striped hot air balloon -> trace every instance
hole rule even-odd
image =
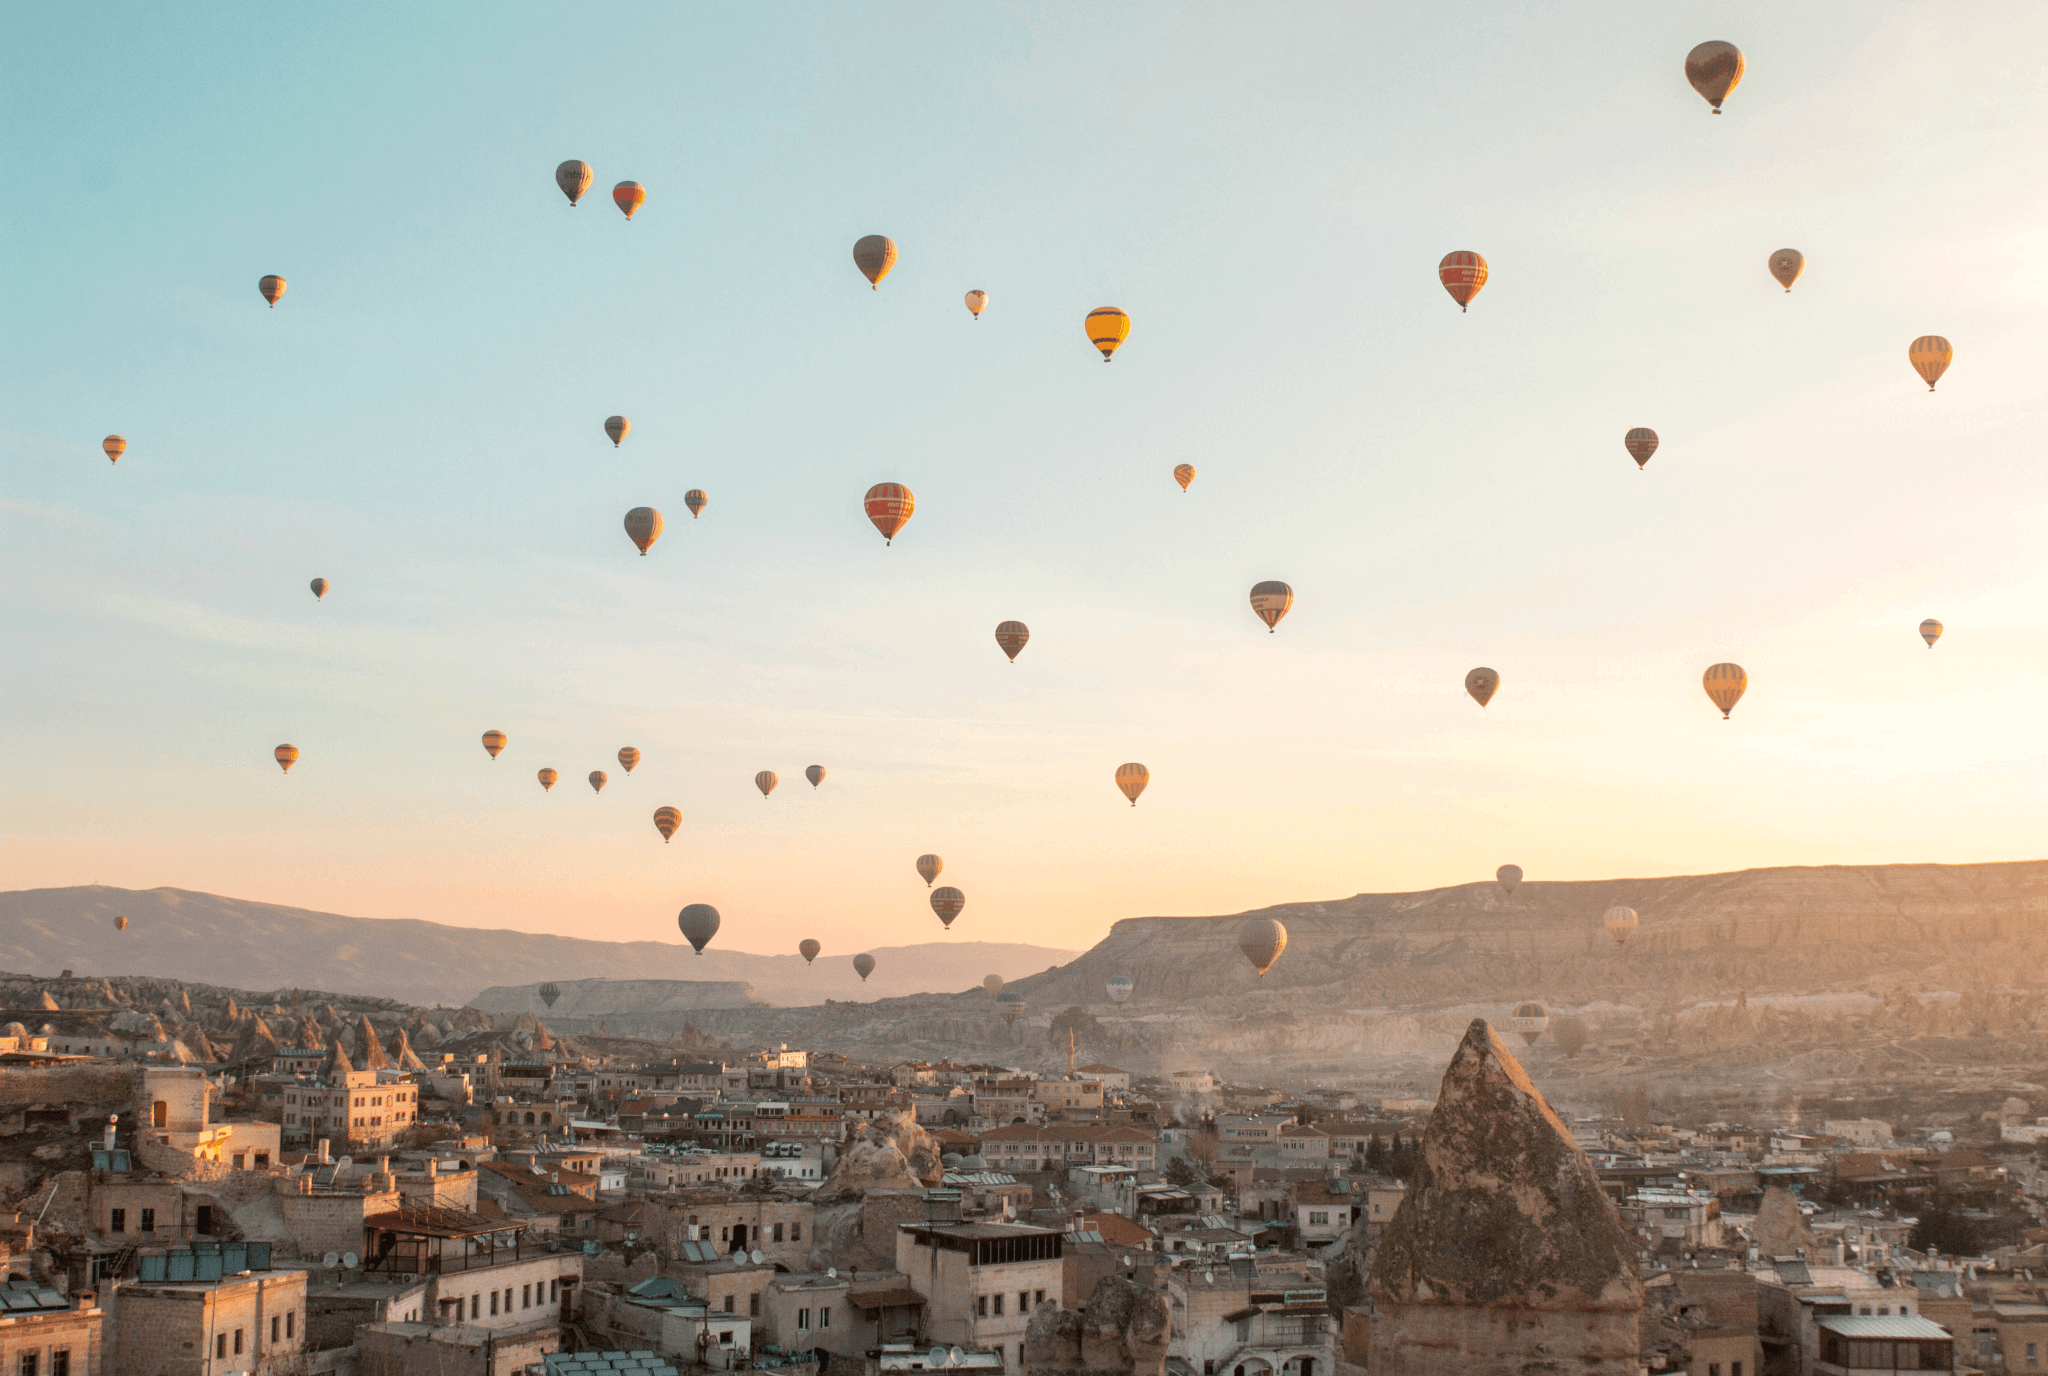
[[[1131,328],[1131,319],[1125,311],[1116,307],[1101,307],[1089,312],[1085,324],[1090,343],[1099,350],[1105,363],[1112,361],[1113,356],[1128,336]]]
[[[930,906],[947,929],[965,908],[965,893],[956,887],[945,886],[935,889],[930,895]]]
[[[1746,672],[1740,665],[1728,662],[1711,665],[1703,674],[1703,688],[1715,706],[1722,710],[1724,719],[1728,718],[1733,708],[1745,693],[1747,684]]]
[[[663,518],[659,511],[650,507],[636,507],[628,512],[624,521],[625,530],[643,558],[663,531]]]
[[[595,792],[601,792],[608,780],[608,775],[604,771],[592,770],[588,776],[588,781]]]
[[[1278,920],[1270,918],[1253,918],[1243,924],[1239,936],[1240,950],[1262,978],[1285,950],[1288,940],[1287,930]]]
[[[1626,433],[1624,443],[1629,454],[1637,463],[1640,471],[1654,454],[1659,444],[1659,439],[1655,431],[1647,427],[1634,427]]]
[[[997,643],[1012,663],[1029,641],[1029,631],[1027,625],[1021,621],[1007,620],[999,623],[995,630],[995,636]]]
[[[508,738],[503,731],[493,729],[485,732],[482,737],[482,744],[491,758],[495,759],[506,745]]]
[[[692,514],[693,519],[697,519],[701,512],[708,507],[708,495],[701,489],[691,489],[685,493],[684,500],[686,506]]]
[[[669,842],[673,835],[680,825],[681,815],[679,808],[672,806],[663,806],[656,810],[653,818],[655,827],[663,837],[665,844]]]
[[[112,463],[117,463],[119,459],[125,452],[127,445],[125,438],[117,434],[110,434],[104,438],[102,445],[103,451]]]
[[[550,791],[559,778],[558,771],[550,767],[544,767],[537,771],[537,778],[545,791]]]
[[[641,760],[641,752],[636,748],[629,746],[620,749],[616,755],[622,766],[629,775]]]
[[[645,187],[636,181],[629,181],[618,182],[614,187],[612,196],[615,203],[625,216],[630,221],[635,211],[643,205],[646,199]]]
[[[573,207],[580,201],[581,196],[589,190],[594,181],[594,171],[587,163],[577,159],[572,159],[559,164],[555,174],[556,183]]]
[[[1250,603],[1255,613],[1269,628],[1269,635],[1276,631],[1278,622],[1290,611],[1294,596],[1291,586],[1275,579],[1257,583],[1250,592]]]
[[[1921,378],[1927,382],[1930,392],[1935,391],[1935,384],[1948,368],[1953,358],[1953,348],[1944,337],[1931,335],[1916,338],[1909,348],[1909,361]]]
[[[1189,464],[1184,463],[1176,466],[1173,471],[1173,476],[1184,492],[1189,489],[1196,475],[1196,468]]]
[[[944,863],[941,857],[936,854],[927,853],[918,857],[915,863],[916,872],[926,881],[928,889],[943,870]]]
[[[773,792],[779,782],[779,778],[774,772],[763,770],[756,774],[754,781],[761,794],[765,798]]]
[[[1625,944],[1637,929],[1640,921],[1638,913],[1631,907],[1617,905],[1609,908],[1604,915],[1603,924],[1607,932],[1619,946]]]
[[[1942,622],[1933,618],[1929,618],[1920,623],[1919,631],[1928,646],[1931,650],[1943,633],[1944,627]]]
[[[299,759],[299,751],[296,746],[288,743],[276,746],[273,752],[273,757],[283,771],[288,773],[291,767]]]
[[[900,532],[915,510],[915,499],[910,489],[898,483],[879,483],[870,488],[864,497],[864,509],[868,518],[878,531],[885,535],[885,544],[892,544],[894,535]]]
[[[1474,251],[1455,251],[1446,255],[1439,263],[1439,280],[1463,312],[1484,286],[1489,276],[1489,269],[1484,257]]]
[[[287,291],[287,281],[281,276],[273,274],[263,276],[259,281],[259,290],[272,309]]]
[[[604,431],[617,448],[630,433],[632,427],[629,418],[622,415],[615,415],[607,418],[604,424]]]
[[[1482,666],[1472,670],[1465,676],[1465,690],[1482,708],[1486,707],[1497,691],[1500,683],[1500,676],[1496,671]]]
[[[1149,770],[1142,763],[1126,763],[1119,766],[1115,773],[1115,781],[1118,788],[1130,802],[1132,807],[1136,807],[1138,798],[1145,790],[1149,782]]]
[[[870,281],[872,290],[878,290],[879,282],[888,275],[897,262],[898,250],[892,240],[882,235],[867,235],[856,242],[853,251],[854,261],[865,278]]]
[[[1521,1035],[1526,1045],[1532,1046],[1542,1035],[1548,1025],[1549,1017],[1547,1010],[1540,1002],[1530,1001],[1516,1005],[1512,1010],[1509,1021],[1512,1028]]]

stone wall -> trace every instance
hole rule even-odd
[[[286,1229],[296,1241],[299,1256],[317,1260],[328,1252],[361,1254],[365,1244],[364,1219],[371,1215],[399,1209],[400,1196],[395,1189],[376,1193],[281,1193],[278,1202]]]
[[[77,1105],[87,1103],[131,1104],[136,1100],[134,1069],[102,1064],[92,1065],[0,1067],[0,1107],[15,1107],[46,1103],[53,1105]],[[123,1128],[133,1127],[130,1115],[123,1112]]]

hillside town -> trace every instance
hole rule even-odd
[[[551,1032],[540,1014],[421,1009],[293,991],[253,995],[163,981],[10,978],[0,1028],[0,1175],[11,1209],[0,1225],[0,1369],[12,1376],[222,1376],[226,1373],[675,1373],[773,1368],[846,1376],[957,1367],[1011,1375],[1116,1370],[1180,1376],[1315,1376],[1516,1370],[1539,1357],[1589,1371],[1744,1376],[1908,1370],[2035,1371],[2048,1348],[2048,1175],[2038,1154],[2048,1122],[2018,1097],[1969,1123],[1907,1133],[1880,1119],[1664,1122],[1646,1101],[1583,1114],[1554,1110],[1485,1021],[1467,1031],[1435,1098],[1373,1098],[1336,1086],[1224,1083],[1200,1066],[1140,1074],[1050,1042],[1011,1063],[853,1060],[829,1046],[729,1046],[685,1024],[668,1041]]]

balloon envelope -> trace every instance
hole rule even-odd
[[[1109,362],[1128,336],[1131,328],[1131,319],[1124,310],[1114,307],[1101,307],[1090,312],[1086,318],[1085,325],[1090,343],[1100,351],[1104,362]]]
[[[299,756],[298,748],[294,745],[288,744],[281,744],[274,748],[273,756],[283,771],[288,772]]]
[[[541,1000],[551,1009],[561,996],[560,986],[552,982],[542,983],[537,991]]]
[[[1690,84],[1710,105],[1717,115],[1723,101],[1737,85],[1744,74],[1745,62],[1742,53],[1732,44],[1719,40],[1700,43],[1689,52],[1684,63],[1685,74]]]
[[[1548,1010],[1539,1002],[1530,1001],[1519,1004],[1513,1008],[1509,1021],[1514,1030],[1521,1034],[1526,1044],[1531,1045],[1541,1037],[1549,1022]]]
[[[103,441],[103,450],[111,462],[116,462],[125,452],[127,445],[125,438],[117,434],[109,434]]]
[[[898,257],[897,245],[884,235],[867,235],[856,242],[853,251],[854,261],[873,289],[878,289],[879,282],[893,269]]]
[[[1247,921],[1239,932],[1238,947],[1262,978],[1285,949],[1289,937],[1283,924],[1271,918],[1254,918]]]
[[[482,743],[488,754],[495,759],[505,746],[508,738],[504,732],[497,730],[487,730],[482,737]]]
[[[1728,718],[1733,708],[1745,693],[1747,684],[1746,672],[1740,665],[1724,662],[1710,666],[1703,675],[1703,688],[1715,706],[1722,710],[1724,719]]]
[[[822,950],[821,943],[814,939],[805,939],[799,943],[799,952],[808,964],[812,963]]]
[[[595,792],[601,792],[608,780],[607,774],[602,771],[592,770],[588,776],[588,781]]]
[[[680,824],[681,816],[680,810],[673,806],[663,806],[654,812],[654,824],[667,844]]]
[[[972,316],[978,319],[986,305],[988,295],[985,291],[977,289],[966,292],[965,303]]]
[[[1126,763],[1116,768],[1115,781],[1118,788],[1135,808],[1139,796],[1144,792],[1149,782],[1149,771],[1142,763]]]
[[[765,770],[757,773],[754,780],[756,786],[765,798],[773,791],[779,782],[778,776],[774,772]]]
[[[1027,1003],[1025,996],[1017,991],[1005,991],[996,996],[995,1001],[1004,1018],[1006,1025],[1014,1025],[1016,1018],[1025,1012]]]
[[[1463,312],[1488,281],[1489,269],[1484,257],[1474,251],[1455,251],[1446,255],[1439,263],[1439,280]]]
[[[934,890],[930,896],[931,908],[948,929],[964,908],[965,894],[958,888],[946,886]]]
[[[806,768],[805,776],[815,790],[826,776],[827,772],[823,766],[814,764]]]
[[[631,424],[630,419],[622,415],[615,415],[607,418],[604,424],[604,431],[617,448],[621,445],[624,438],[630,434]]]
[[[1278,623],[1290,610],[1294,596],[1290,585],[1277,580],[1267,580],[1253,586],[1250,595],[1251,606],[1255,613],[1269,628],[1269,634],[1274,632]]]
[[[1196,475],[1196,469],[1191,465],[1184,463],[1176,466],[1173,472],[1174,478],[1184,491],[1188,490]]]
[[[1469,695],[1484,709],[1498,690],[1500,678],[1496,671],[1483,666],[1472,670],[1465,676],[1465,688]]]
[[[916,870],[929,887],[943,869],[943,860],[939,855],[927,853],[918,857],[915,863]]]
[[[124,915],[116,917],[114,925],[116,926],[117,931],[125,931],[128,925],[128,920]]]
[[[1935,644],[1942,634],[1944,629],[1943,623],[1936,619],[1929,618],[1920,623],[1919,631],[1930,650]]]
[[[646,193],[644,187],[636,181],[623,181],[615,185],[612,195],[615,203],[629,221],[635,212],[646,201]]]
[[[616,756],[626,772],[630,774],[641,759],[641,752],[636,748],[630,746],[621,748]]]
[[[330,584],[325,578],[317,577],[310,582],[310,588],[318,600],[324,599],[325,592],[329,589]]]
[[[863,953],[854,957],[852,963],[861,980],[865,982],[876,966],[875,958],[870,954]]]
[[[1605,929],[1618,945],[1626,943],[1639,925],[1639,916],[1635,910],[1629,907],[1619,905],[1608,908],[1603,919]]]
[[[594,180],[594,172],[588,164],[580,160],[572,159],[558,165],[555,176],[558,185],[573,207],[589,189]]]
[[[712,905],[698,903],[686,906],[680,912],[678,918],[678,928],[699,956],[717,932],[721,924],[720,914]]]
[[[1518,865],[1508,864],[1500,867],[1496,873],[1496,879],[1504,893],[1511,895],[1523,878],[1523,870]]]
[[[1637,462],[1639,470],[1645,466],[1658,447],[1659,440],[1655,431],[1646,427],[1634,427],[1626,433],[1624,443],[1629,454]]]
[[[1775,251],[1768,260],[1768,269],[1771,275],[1788,293],[1803,271],[1804,259],[1800,251],[1788,248]]]
[[[999,975],[991,973],[985,977],[982,986],[993,998],[1001,993],[1005,982]]]
[[[537,771],[537,779],[546,791],[550,791],[559,778],[558,772],[552,768],[543,768]]]
[[[1110,977],[1105,984],[1106,991],[1114,1003],[1122,1005],[1130,999],[1135,989],[1135,982],[1131,977],[1123,975]]]
[[[1014,662],[1018,654],[1027,645],[1029,638],[1029,627],[1020,621],[1008,620],[999,623],[995,630],[995,637],[999,646],[1007,656],[1010,662]]]
[[[1928,385],[1930,392],[1934,391],[1936,383],[1950,365],[1953,355],[1952,347],[1944,337],[1930,335],[1916,338],[1909,348],[1909,360],[1916,371]]]
[[[274,274],[262,277],[259,281],[259,291],[273,309],[278,300],[284,295],[287,289],[287,283],[283,277]]]
[[[663,518],[659,511],[650,507],[636,507],[628,512],[624,521],[624,527],[629,537],[639,550],[642,557],[663,532]]]
[[[916,509],[914,496],[908,488],[896,483],[879,483],[870,488],[864,497],[864,509],[871,522],[885,537],[885,543],[892,543],[894,534],[899,533]]]
[[[693,519],[697,519],[702,510],[708,507],[708,495],[701,489],[691,489],[685,493],[684,501],[686,506],[691,512]]]

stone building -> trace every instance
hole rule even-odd
[[[927,1304],[926,1336],[932,1341],[999,1353],[1006,1373],[1022,1371],[1024,1333],[1034,1311],[1047,1307],[1057,1310],[1062,1302],[1062,1233],[1023,1225],[934,1222],[903,1226],[896,1237],[896,1267]]]
[[[112,1371],[118,1376],[209,1376],[228,1371],[283,1375],[296,1371],[305,1345],[306,1272],[294,1269],[256,1272],[207,1280],[140,1280],[122,1285],[116,1293]]]
[[[0,1370],[24,1376],[99,1376],[114,1369],[104,1363],[102,1344],[104,1314],[93,1292],[67,1297],[39,1287],[29,1287],[25,1294],[10,1280],[5,1313],[0,1313]]]
[[[1508,1376],[1530,1370],[1568,1369],[1582,1376],[1637,1376],[1643,1290],[1632,1243],[1588,1158],[1487,1022],[1475,1019],[1452,1058],[1422,1140],[1421,1161],[1374,1257],[1368,1286],[1373,1308],[1368,1345],[1373,1376]]]

